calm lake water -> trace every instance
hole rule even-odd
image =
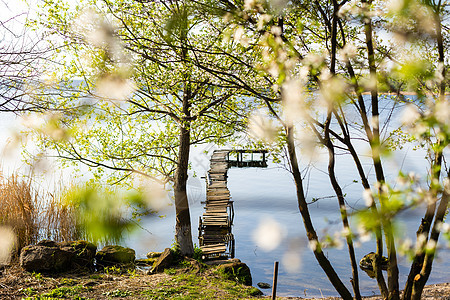
[[[273,261],[280,261],[278,285],[278,296],[336,296],[336,293],[318,264],[308,246],[302,221],[297,206],[294,183],[289,172],[277,165],[271,165],[268,169],[245,168],[233,168],[229,170],[228,185],[235,208],[235,216],[233,230],[236,241],[236,257],[248,264],[252,272],[254,286],[259,282],[272,283]],[[143,221],[143,227],[147,228],[151,233],[141,231],[129,237],[125,244],[134,247],[139,255],[143,256],[150,250],[159,252],[173,242],[174,208],[165,212],[166,218],[152,217]],[[320,236],[327,232],[331,234],[342,229],[336,198],[320,200],[309,206],[314,224]],[[266,252],[258,246],[254,238],[254,234],[261,224],[276,221],[282,229],[283,238],[278,247],[271,251]],[[342,185],[347,186],[343,192],[357,196],[347,198],[350,205],[355,208],[364,206],[359,184],[353,183],[353,179],[358,179],[349,162],[344,160],[338,168]],[[191,179],[190,189],[191,212],[194,241],[198,242],[198,218],[203,212],[200,202],[205,199],[205,186],[202,180]],[[350,281],[351,273],[347,251],[345,247],[341,249],[325,249],[326,254],[345,283],[351,289]],[[398,236],[414,238],[423,210],[418,208],[404,213],[398,219]],[[319,170],[312,170],[308,187],[308,199],[315,197],[332,196],[333,194],[325,175]],[[447,282],[450,278],[448,270],[449,266],[450,250],[446,248],[439,251],[429,283]],[[362,295],[379,294],[376,282],[359,270]],[[417,159],[424,153],[412,153],[404,162],[404,170],[419,170],[421,165],[416,165]],[[358,260],[368,253],[375,250],[374,241],[367,241],[355,249]],[[408,262],[404,257],[400,257],[401,286],[403,286],[409,271]],[[300,266],[294,270],[288,270],[296,261],[300,261]],[[394,158],[390,165],[395,165]],[[266,289],[266,294],[271,292]]]
[[[280,165],[271,164],[266,169],[249,168],[243,169],[233,168],[228,171],[228,187],[234,202],[235,212],[233,231],[236,241],[236,257],[248,264],[252,272],[254,286],[259,282],[272,283],[273,261],[280,261],[278,285],[278,296],[333,296],[337,295],[308,247],[302,221],[298,210],[294,183],[289,172]],[[127,236],[123,244],[135,249],[138,257],[144,257],[148,251],[162,251],[173,243],[175,217],[173,206],[169,206],[158,214],[166,217],[153,216],[143,219],[141,225],[143,229],[139,229]],[[319,235],[323,237],[326,232],[332,234],[342,229],[336,199],[332,197],[323,199],[309,205],[314,224]],[[359,179],[349,156],[339,156],[336,169],[339,181],[344,188],[350,207],[357,209],[364,206],[361,185],[352,181]],[[394,176],[400,168],[405,172],[414,171],[425,176],[424,152],[405,149],[394,154],[385,164],[389,176]],[[198,218],[204,212],[201,203],[206,197],[205,184],[203,179],[191,176],[188,183],[194,243],[198,243]],[[317,197],[334,196],[325,172],[327,166],[323,163],[318,163],[311,169],[305,181],[309,201]],[[275,249],[267,252],[257,245],[253,235],[262,224],[271,224],[277,222],[282,232],[282,239]],[[424,209],[417,208],[402,213],[398,219],[398,234],[404,238],[414,238]],[[345,246],[341,249],[324,249],[336,270],[350,290],[351,273],[347,251]],[[428,283],[449,282],[450,248],[444,248],[439,251]],[[0,121],[0,145],[2,149],[11,133],[7,130],[15,121],[14,115],[2,114]],[[359,271],[362,295],[379,294],[375,279],[370,278],[361,270]],[[208,157],[199,153],[204,149],[193,150],[194,171],[202,177],[208,166]],[[22,164],[17,156],[2,157],[3,170],[12,171]],[[356,248],[356,255],[358,260],[376,248],[372,240],[363,243]],[[400,257],[400,275],[402,288],[409,270],[408,262],[404,257]],[[373,172],[370,166],[370,161],[366,161],[367,171],[373,180]],[[368,151],[361,144],[357,151]],[[298,268],[292,269],[299,262]],[[266,294],[271,292],[265,289]]]

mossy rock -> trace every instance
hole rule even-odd
[[[169,248],[166,248],[162,254],[160,255],[156,261],[153,266],[152,273],[156,273],[161,272],[165,269],[171,266],[175,263],[176,259],[176,256],[173,250]]]
[[[136,258],[135,263],[136,265],[141,266],[153,266],[154,264],[158,259],[158,257],[156,257],[154,258],[137,259]]]
[[[75,255],[72,251],[68,251],[55,246],[51,246],[54,244],[49,243],[47,244],[42,244],[34,245],[22,248],[20,256],[20,265],[26,270],[30,272],[37,272],[54,273],[67,271],[71,268],[72,262]]]
[[[251,273],[249,268],[245,263],[239,262],[234,262],[232,263],[224,264],[217,267],[217,271],[221,274],[224,279],[231,280],[250,286],[252,285],[252,278]]]
[[[372,252],[371,252],[366,255],[360,260],[359,264],[361,268],[362,269],[366,271],[373,271],[373,264],[375,261],[376,257],[376,253]],[[381,269],[383,270],[387,270],[389,263],[389,259],[383,256],[381,259]]]
[[[97,252],[96,257],[95,255],[97,265],[101,267],[110,266],[114,266],[118,265],[120,266],[129,265],[133,265],[135,261],[135,252],[132,248],[127,248],[117,245],[108,245],[101,250]]]
[[[255,287],[252,287],[248,292],[249,295],[252,296],[261,296],[265,294],[262,291]]]
[[[82,240],[76,240],[78,241],[62,242],[58,243],[59,247],[66,250],[74,253],[75,255],[74,262],[73,260],[74,267],[78,267],[87,268],[93,269],[94,264],[94,260],[96,253],[97,247],[95,244]]]
[[[71,271],[87,268],[92,270],[94,265],[93,264],[97,246],[89,242],[81,240],[66,242],[57,242],[50,240],[43,240],[34,245],[30,245],[22,248],[20,260],[21,266],[28,271],[33,272],[42,272],[51,273]]]
[[[161,256],[162,252],[148,252],[146,256],[149,259],[153,258],[157,258]]]

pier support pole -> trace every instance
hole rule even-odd
[[[275,300],[276,298],[277,279],[278,275],[278,268],[279,262],[277,261],[275,261],[274,264],[273,282],[272,289],[272,300]]]

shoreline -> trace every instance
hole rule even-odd
[[[423,292],[421,299],[424,300],[450,300],[450,282],[442,283],[426,285]],[[306,300],[336,300],[343,299],[340,297],[323,297],[319,298],[315,297],[312,298],[308,297],[277,297],[277,299],[290,300],[297,300],[301,299]],[[374,296],[363,296],[362,299],[369,300],[384,300],[379,294]],[[263,298],[271,298],[270,296],[266,296]]]
[[[185,263],[168,269],[161,273],[153,274],[148,274],[137,270],[131,271],[119,268],[111,268],[105,272],[88,272],[77,273],[71,272],[49,276],[44,274],[27,272],[17,265],[0,269],[0,299],[10,300],[23,299],[29,300],[48,299],[80,299],[84,300],[111,299],[117,297],[130,300],[145,299],[239,299],[271,299],[271,296],[259,296],[261,293],[259,289],[223,277],[216,266],[203,266],[191,260],[189,265]],[[450,300],[450,282],[437,284],[426,285],[421,299],[428,300]],[[277,299],[290,300],[302,299],[309,300],[333,300],[342,299],[338,297],[301,297],[277,297]],[[361,297],[366,300],[377,300],[383,298],[379,295]],[[265,291],[270,294],[270,290]]]

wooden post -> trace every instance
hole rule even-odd
[[[277,284],[278,270],[278,266],[279,262],[277,261],[275,261],[274,264],[273,282],[272,291],[272,300],[275,300],[276,298],[276,290]]]

